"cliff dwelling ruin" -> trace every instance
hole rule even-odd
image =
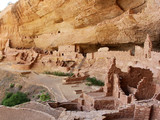
[[[4,49],[1,54],[1,61],[5,63],[10,62],[11,69],[22,70],[35,70],[40,72],[42,68],[48,70],[58,70],[66,72],[70,72],[74,73],[74,76],[69,77],[64,80],[64,84],[78,84],[83,83],[85,79],[89,76],[93,76],[103,81],[105,81],[105,85],[98,90],[86,93],[80,90],[74,91],[82,93],[80,97],[72,101],[68,101],[68,103],[48,103],[48,105],[54,108],[63,107],[69,110],[84,111],[107,110],[112,110],[116,112],[103,114],[104,119],[108,120],[121,118],[125,118],[132,119],[136,120],[149,118],[155,120],[153,119],[159,118],[159,114],[155,114],[159,109],[155,107],[159,102],[159,82],[157,81],[159,78],[159,69],[160,53],[152,51],[152,42],[148,34],[144,43],[144,47],[139,46],[135,46],[134,56],[131,51],[113,51],[106,47],[99,48],[97,52],[90,53],[86,53],[84,55],[83,51],[79,45],[67,45],[59,46],[57,51],[45,51],[41,49],[36,48],[26,49],[16,49],[10,47],[10,40],[7,41]]]
[[[160,4],[159,0],[68,0],[20,0],[14,4],[9,4],[7,8],[0,12],[0,120],[20,120],[24,119],[31,120],[160,120],[160,39]]]

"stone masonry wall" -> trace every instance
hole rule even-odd
[[[151,120],[159,120],[160,118],[160,102],[159,102],[155,104],[154,104],[151,110],[151,118],[150,116]]]
[[[129,96],[125,95],[125,94],[121,88],[120,86],[119,79],[117,74],[115,74],[114,76],[114,80],[113,84],[114,82],[113,89],[113,95],[116,99],[117,97],[119,101],[120,99],[121,103],[126,104],[130,103],[131,102],[131,98],[133,97]]]
[[[104,120],[110,120],[124,118],[133,118],[134,114],[134,110],[135,106],[130,104],[131,105],[126,106],[123,108],[124,107],[121,108],[117,111],[103,115],[104,116],[105,116]]]
[[[150,116],[150,113],[152,105],[150,105],[146,103],[139,103],[135,105],[134,118],[134,120],[149,120]]]
[[[121,85],[120,83],[121,87],[126,94],[130,94],[129,93],[127,86],[134,87],[132,88],[137,88],[138,83],[145,77],[146,77],[148,81],[152,81],[153,80],[152,75],[153,77],[153,73],[148,69],[144,69],[136,67],[129,67],[128,72],[121,72],[118,74],[120,79]]]
[[[59,46],[58,49],[59,52],[75,52],[75,45],[67,45],[63,46]]]
[[[140,100],[151,99],[154,95],[156,91],[156,86],[145,78],[143,79],[139,82],[139,83],[137,87],[137,90],[135,94],[136,99]]]

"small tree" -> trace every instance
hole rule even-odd
[[[2,105],[12,107],[13,106],[27,102],[31,101],[29,100],[31,99],[28,99],[26,94],[21,92],[16,92],[18,93],[7,93],[5,97],[2,101]]]

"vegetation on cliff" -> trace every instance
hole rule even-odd
[[[12,107],[13,106],[27,102],[28,102],[30,101],[29,97],[28,99],[26,94],[21,92],[14,93],[8,92],[10,93],[6,93],[6,95],[4,99],[2,101],[2,105]]]
[[[73,76],[75,74],[71,73],[67,73],[56,71],[55,72],[45,71],[44,73],[46,74],[58,76]]]
[[[93,85],[98,86],[104,86],[104,82],[100,80],[97,80],[95,77],[91,78],[89,77],[85,80],[87,80],[87,83],[85,83],[89,86]]]

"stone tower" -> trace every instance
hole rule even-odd
[[[147,33],[147,37],[144,43],[144,57],[147,58],[151,58],[152,44],[152,42],[148,34]]]

